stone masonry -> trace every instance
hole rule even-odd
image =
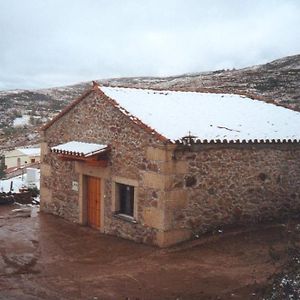
[[[192,238],[194,234],[199,234],[228,224],[244,224],[277,218],[287,213],[300,212],[300,147],[298,143],[273,144],[199,145],[188,146],[173,144],[163,139],[158,135],[133,122],[123,113],[101,92],[92,90],[74,105],[70,107],[42,131],[41,194],[41,210],[61,216],[71,221],[84,224],[83,210],[80,204],[84,183],[84,175],[97,176],[103,181],[103,218],[101,228],[102,232],[144,243],[167,246]],[[108,166],[104,168],[86,166],[84,163],[63,161],[58,158],[56,154],[50,152],[50,147],[67,142],[71,140],[111,145],[111,149]],[[135,223],[117,217],[113,205],[114,182],[133,182],[137,190]],[[79,182],[79,191],[72,190],[72,181]]]
[[[80,222],[79,213],[78,192],[71,190],[72,181],[80,181],[75,162],[66,162],[59,160],[55,154],[49,151],[50,147],[73,140],[94,143],[109,144],[112,148],[110,160],[106,172],[106,178],[103,178],[104,184],[104,225],[103,232],[146,243],[157,244],[156,237],[157,231],[161,229],[159,224],[144,224],[150,211],[154,208],[163,212],[163,203],[159,197],[162,186],[161,182],[147,182],[148,177],[144,180],[143,174],[148,171],[158,174],[160,170],[153,170],[153,167],[146,158],[146,153],[149,145],[155,147],[161,144],[154,136],[131,122],[126,116],[104,99],[102,94],[91,93],[81,102],[60,118],[51,126],[43,131],[41,177],[41,210],[61,216],[71,221]],[[112,182],[114,177],[128,178],[126,179],[138,181],[138,202],[137,223],[132,223],[115,217],[112,208]],[[84,166],[77,166],[78,170]]]
[[[175,229],[187,229],[192,234],[198,234],[232,224],[244,224],[271,220],[295,213],[299,213],[300,209],[300,149],[299,144],[287,144],[265,145],[261,144],[251,145],[196,145],[189,147],[180,147],[175,152],[173,160],[184,165],[185,173],[172,173],[169,195],[177,195],[177,202],[166,201],[166,217],[168,221],[168,227],[171,231]]]

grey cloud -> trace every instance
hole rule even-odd
[[[210,70],[221,68],[236,68],[265,62],[282,56],[300,53],[300,3],[296,0],[275,0],[255,1],[221,0],[216,1],[176,0],[153,1],[139,0],[42,0],[12,0],[8,1],[0,0],[0,89],[15,88],[34,88],[65,84],[79,81],[120,76],[155,75],[167,75]]]

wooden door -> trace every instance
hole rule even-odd
[[[87,176],[87,181],[87,222],[89,226],[98,229],[100,228],[101,208],[101,179],[99,178]]]

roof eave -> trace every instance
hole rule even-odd
[[[91,87],[93,88],[90,88],[79,97],[73,101],[68,105],[57,115],[51,120],[40,128],[40,131],[44,132],[45,131],[53,125],[53,124],[70,111],[78,104],[82,101],[92,93],[95,92],[95,86]]]

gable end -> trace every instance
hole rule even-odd
[[[58,120],[63,116],[66,114],[78,104],[91,94],[93,91],[94,93],[94,88],[87,90],[83,95],[76,99],[68,105],[57,115],[51,120],[43,126],[41,127],[41,131],[45,131],[46,130],[50,127]]]

